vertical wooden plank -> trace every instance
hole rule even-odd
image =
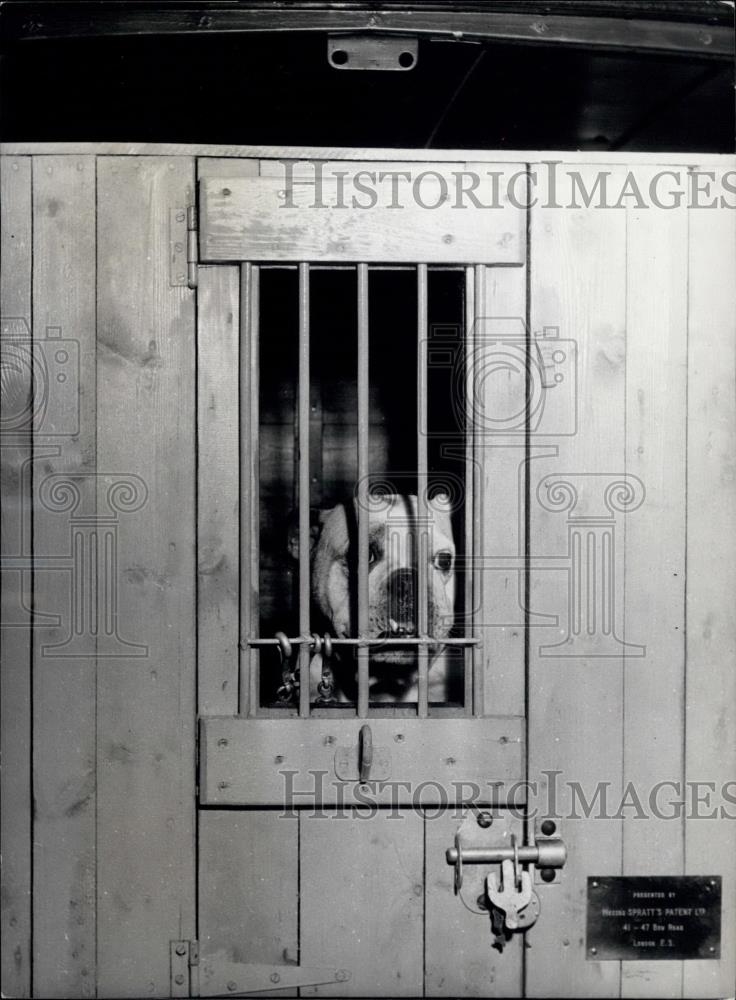
[[[215,968],[224,961],[239,964],[294,964],[298,958],[298,819],[296,815],[285,815],[278,811],[238,811],[200,810],[199,822],[199,939],[202,965]],[[268,996],[295,995],[294,991],[269,991]]]
[[[0,775],[2,804],[0,833],[2,848],[2,991],[4,996],[27,997],[31,995],[31,643],[27,609],[31,606],[30,573],[6,569],[2,574],[2,668],[0,672],[2,703],[2,768]],[[29,483],[22,474],[32,454],[28,423],[32,368],[24,361],[30,351],[32,275],[32,174],[30,157],[1,156],[0,161],[0,207],[2,211],[0,231],[0,321],[3,392],[3,426],[0,441],[0,470],[2,477],[2,559],[32,555],[23,545],[23,522],[30,512]],[[19,418],[9,428],[5,422],[6,405]],[[25,425],[26,430],[16,434],[16,427]]]
[[[96,509],[95,218],[95,157],[35,157],[33,171],[34,254],[33,295],[33,333],[36,352],[47,364],[47,397],[35,417],[34,450],[48,456],[34,462],[34,604],[40,614],[59,614],[58,627],[37,627],[34,634],[34,733],[33,776],[35,809],[34,832],[34,993],[50,997],[95,996],[95,874],[96,870],[95,635],[88,619],[78,633],[72,620],[78,611],[72,593],[91,594],[87,568],[72,560],[72,539],[82,517],[94,520]],[[75,490],[78,498],[70,509],[58,509],[56,490]],[[45,560],[62,557],[67,565],[64,574],[43,568]],[[91,521],[82,533],[92,539],[95,530]]]
[[[690,210],[688,353],[687,504],[687,570],[686,777],[688,782],[710,782],[696,793],[707,802],[692,807],[685,825],[687,874],[722,874],[723,917],[720,960],[685,962],[683,995],[689,997],[715,997],[733,995],[736,972],[736,832],[733,777],[736,772],[736,675],[734,668],[736,649],[733,597],[736,587],[736,511],[734,479],[735,434],[734,394],[736,307],[733,292],[733,276],[736,272],[736,218],[732,208]],[[723,800],[724,787],[730,780],[730,802]],[[689,797],[692,803],[697,790],[690,785]]]
[[[450,809],[435,817],[428,810],[426,819],[425,936],[425,996],[433,997],[513,997],[522,995],[522,953],[524,938],[517,934],[507,943],[502,953],[494,949],[489,913],[477,912],[477,898],[484,890],[484,880],[491,867],[466,865],[461,897],[454,894],[454,869],[447,864],[444,852],[452,845],[460,823],[459,811]],[[484,842],[495,845],[509,845],[512,832],[522,841],[521,820],[517,817],[501,813],[496,816]]]
[[[351,979],[345,983],[301,989],[302,996],[421,996],[423,992],[423,819],[415,810],[372,812],[346,809],[331,816],[328,811],[301,816],[300,889],[301,965],[330,966],[351,971]]]
[[[239,573],[238,564],[239,540],[239,310],[240,268],[223,266],[199,268],[197,324],[198,501],[198,578],[197,601],[198,629],[198,705],[200,715],[236,715],[238,710]]]
[[[620,874],[622,841],[620,821],[596,819],[596,805],[587,819],[581,805],[572,800],[572,782],[590,799],[600,783],[605,783],[609,797],[620,796],[622,776],[622,657],[605,648],[603,633],[577,635],[566,656],[552,644],[564,642],[568,633],[568,578],[572,573],[568,516],[607,516],[605,487],[624,472],[626,273],[626,212],[600,208],[577,210],[544,207],[542,196],[539,207],[531,209],[531,331],[556,327],[565,356],[573,354],[569,340],[578,342],[578,433],[569,434],[574,425],[574,399],[566,395],[567,409],[558,410],[555,421],[530,433],[530,608],[532,622],[529,633],[529,778],[537,784],[538,798],[531,803],[544,815],[549,812],[551,771],[557,771],[557,810],[567,816],[574,809],[579,818],[562,823],[560,829],[568,848],[568,860],[558,884],[538,887],[543,914],[553,914],[552,919],[541,918],[528,935],[526,989],[529,996],[617,996],[620,988],[620,962],[586,961],[585,942],[586,879],[589,874]],[[534,614],[557,614],[559,625],[544,627],[534,621]],[[543,480],[553,474],[573,488],[546,489]],[[596,168],[580,167],[580,174],[588,189],[595,182]],[[615,554],[618,580],[623,569],[621,545]],[[552,446],[535,456],[539,444]],[[591,585],[586,595],[601,594]],[[576,491],[579,506],[570,509]],[[612,183],[621,183],[614,169]],[[549,406],[558,405],[550,395]]]
[[[626,431],[626,471],[642,480],[646,500],[625,522],[624,637],[646,646],[646,655],[625,662],[623,768],[624,788],[631,781],[647,802],[650,791],[660,782],[683,780],[685,638],[684,615],[685,559],[685,438],[686,430],[688,226],[686,206],[674,209],[627,208]],[[676,789],[666,787],[657,795],[660,817],[651,812],[644,822],[628,809],[623,819],[623,870],[626,875],[680,875],[684,870],[683,826],[671,804],[680,797]],[[681,995],[682,963],[674,961],[623,961],[621,995],[628,997],[675,997]],[[640,190],[648,190],[655,169],[637,168],[635,174]]]
[[[516,332],[523,358],[525,343],[527,267],[484,268],[484,310],[476,325],[475,341],[476,369],[490,369],[494,361],[501,362],[499,376],[478,380],[478,397],[470,400],[470,407],[477,413],[497,416],[519,412],[520,418],[514,433],[503,433],[489,421],[479,428],[475,443],[475,459],[478,469],[480,517],[480,531],[476,544],[481,590],[476,601],[477,632],[482,639],[483,714],[524,716],[525,712],[525,682],[524,617],[525,497],[522,472],[525,455],[524,410],[518,401],[525,388],[523,365],[515,372],[503,365],[508,351],[516,347],[513,337],[508,344],[494,340],[499,331]]]
[[[169,285],[169,210],[187,205],[193,197],[193,160],[188,157],[103,157],[98,166],[98,467],[127,482],[134,475],[132,490],[146,501],[138,512],[119,513],[117,620],[120,637],[147,647],[98,661],[98,988],[101,996],[169,996],[169,941],[194,937],[194,853],[195,543],[195,342],[194,295],[190,289]]]

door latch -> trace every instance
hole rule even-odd
[[[567,851],[563,840],[557,834],[556,823],[546,820],[531,843],[519,845],[515,834],[511,833],[506,843],[494,844],[489,822],[480,821],[487,814],[480,814],[476,827],[467,817],[456,832],[454,846],[446,851],[447,862],[454,867],[454,889],[456,895],[461,893],[465,876],[464,870],[467,865],[499,866],[487,874],[483,886],[483,891],[476,901],[476,912],[489,912],[495,948],[501,951],[514,932],[524,932],[535,923],[541,911],[541,904],[533,885],[554,881],[556,874],[565,864]]]

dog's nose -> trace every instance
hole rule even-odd
[[[394,571],[390,576],[387,585],[388,595],[388,606],[389,616],[398,626],[397,630],[414,631],[415,625],[415,600],[416,578],[415,572],[409,569],[402,569]]]

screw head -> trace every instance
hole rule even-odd
[[[477,823],[481,828],[486,829],[490,827],[493,823],[493,817],[491,813],[487,811],[484,811],[477,814]]]
[[[228,741],[225,737],[218,739],[217,743],[218,747],[223,747],[223,748],[228,746]]]
[[[237,989],[237,985],[234,981],[230,981],[227,983],[227,987],[228,991],[233,992]]]
[[[279,983],[281,978],[279,974],[275,972],[270,975],[270,981],[275,984]]]
[[[182,985],[184,982],[184,975],[182,974],[177,974],[175,977],[175,983],[178,985]]]
[[[592,955],[596,955],[597,953],[597,949],[596,947],[592,947],[590,948],[590,952]]]
[[[554,869],[548,868],[543,868],[540,873],[540,877],[544,882],[549,883],[553,882],[555,878],[555,873]]]
[[[488,908],[488,902],[485,894],[480,894],[477,898],[476,903],[480,910],[486,911]]]
[[[175,949],[176,954],[179,956],[184,956],[186,952],[186,946],[183,944],[178,944]]]
[[[555,833],[556,829],[556,825],[554,821],[550,819],[545,819],[541,824],[540,830],[542,834],[546,836],[550,836]]]

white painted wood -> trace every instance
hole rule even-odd
[[[100,996],[168,996],[170,987],[169,941],[194,938],[195,686],[195,342],[194,295],[188,287],[171,287],[168,261],[170,209],[191,203],[194,184],[193,160],[111,158],[98,161],[98,314],[97,344],[99,417],[98,428],[98,467],[115,475],[139,475],[147,487],[146,505],[138,512],[120,516],[119,543],[118,629],[123,639],[147,646],[147,655],[99,660],[97,749],[98,761],[98,987]]]
[[[685,825],[685,869],[688,874],[722,874],[723,917],[720,961],[693,961],[685,963],[683,985],[684,997],[717,997],[733,995],[736,970],[736,830],[733,781],[736,774],[736,626],[733,607],[736,588],[736,497],[734,471],[736,415],[734,405],[736,309],[732,281],[736,270],[736,212],[690,211],[690,264],[688,346],[687,515],[687,650],[685,744],[687,782],[712,782],[713,792],[701,785],[698,794],[707,801],[691,809]],[[732,801],[723,800],[725,782],[732,782],[726,792]],[[718,818],[697,818],[711,815],[714,807]]]
[[[533,209],[531,219],[531,331],[556,328],[567,359],[560,362],[560,373],[568,374],[575,341],[578,355],[577,408],[566,392],[561,408],[555,402],[556,384],[552,384],[542,417],[530,439],[530,613],[558,616],[557,626],[535,617],[529,633],[529,779],[539,787],[534,804],[543,818],[550,806],[550,785],[558,788],[557,809],[564,817],[573,807],[570,783],[577,782],[590,801],[600,781],[608,784],[608,796],[620,794],[622,775],[623,706],[623,656],[607,656],[600,631],[585,656],[559,656],[561,649],[543,649],[564,640],[568,631],[568,511],[546,508],[538,497],[548,498],[542,480],[553,473],[579,490],[579,513],[607,515],[604,488],[624,471],[626,276],[626,213],[592,208],[585,210]],[[587,961],[585,947],[586,879],[591,874],[620,874],[622,853],[621,822],[585,817],[578,803],[576,819],[560,823],[560,832],[568,847],[568,859],[558,884],[539,887],[543,916],[528,934],[526,988],[527,996],[619,996],[621,963]],[[593,167],[582,171],[588,185],[595,179]],[[574,652],[581,653],[588,635],[584,632]],[[623,552],[619,546],[616,570],[621,574]]]
[[[643,482],[647,497],[639,510],[625,518],[619,538],[624,546],[625,573],[623,638],[646,645],[646,657],[631,659],[625,664],[623,767],[624,788],[631,781],[648,803],[649,792],[663,781],[683,781],[685,639],[684,592],[686,584],[685,549],[685,487],[687,399],[688,220],[685,206],[672,210],[627,209],[626,426],[625,469]],[[643,822],[630,808],[623,820],[623,870],[626,875],[681,875],[684,870],[684,833],[681,821],[650,816]],[[682,994],[682,963],[675,961],[622,961],[621,996],[674,998]],[[666,816],[679,796],[666,786],[658,796],[658,807]],[[654,171],[638,167],[636,177],[643,186]]]
[[[200,723],[200,801],[207,805],[281,806],[293,791],[295,805],[360,801],[356,770],[335,767],[339,755],[356,751],[361,720],[333,718],[303,721],[295,718],[244,719],[208,717]],[[369,799],[385,804],[402,803],[415,804],[453,802],[458,795],[468,796],[474,785],[480,790],[475,798],[504,802],[512,784],[521,780],[523,765],[522,724],[518,718],[490,718],[481,720],[433,719],[430,723],[416,718],[398,719],[370,718],[375,760]]]
[[[370,814],[356,810],[340,810],[335,815],[305,813],[300,820],[301,860],[300,889],[301,964],[306,965],[329,965],[348,970],[352,977],[345,983],[301,989],[301,996],[380,997],[421,996],[423,992],[423,921],[424,899],[423,870],[423,818],[417,810],[381,811]]]
[[[238,713],[239,634],[239,500],[240,496],[239,433],[240,267],[199,267],[198,273],[197,347],[198,515],[198,578],[197,601],[198,629],[198,711],[202,715]]]
[[[337,182],[306,165],[307,178],[296,173],[278,177],[207,177],[200,182],[199,251],[202,262],[233,261],[292,262],[307,261],[422,262],[519,264],[525,259],[525,228],[523,211],[508,200],[515,197],[513,175],[524,171],[521,164],[498,169],[501,177],[481,176],[477,197],[486,210],[468,210],[471,204],[461,190],[462,181],[452,171],[438,168],[397,170],[384,169],[382,164],[356,164]],[[475,182],[482,171],[471,174]]]
[[[33,311],[34,340],[48,361],[48,400],[36,415],[34,443],[34,546],[40,567],[48,556],[66,557],[66,573],[38,570],[35,575],[35,606],[42,615],[59,615],[59,626],[34,629],[34,739],[33,770],[35,810],[34,839],[34,993],[50,997],[87,997],[96,995],[96,641],[89,615],[96,584],[73,557],[74,539],[91,538],[95,532],[80,527],[79,517],[96,515],[96,432],[97,428],[95,314],[96,184],[95,157],[36,158],[33,171],[34,228]],[[73,511],[55,509],[46,486],[50,483],[79,492],[79,505]],[[81,634],[74,636],[80,602],[84,607]]]
[[[31,743],[32,732],[30,611],[32,606],[31,576],[27,569],[2,573],[2,667],[0,671],[2,763],[0,773],[3,900],[1,914],[2,940],[2,991],[6,996],[27,997],[31,995],[32,898],[31,893],[32,836]],[[0,466],[2,474],[2,558],[21,557],[28,567],[32,555],[29,522],[31,501],[29,468],[31,453],[28,420],[30,416],[31,368],[27,363],[30,347],[32,312],[32,161],[26,157],[9,157],[0,161],[1,256],[0,291],[4,409],[10,397],[26,431],[15,440],[4,433],[0,439]],[[5,380],[6,365],[14,375],[13,397]]]

